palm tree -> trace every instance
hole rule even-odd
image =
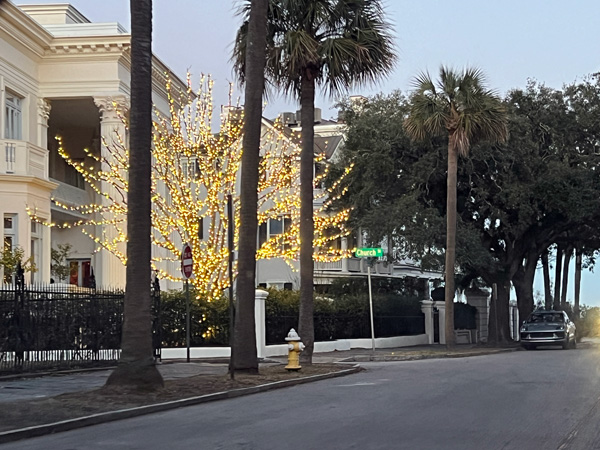
[[[313,301],[313,241],[314,233],[313,208],[314,128],[314,112],[315,90],[317,86],[322,86],[332,95],[351,86],[369,83],[390,72],[395,60],[389,24],[385,20],[381,0],[269,0],[267,28],[267,57],[266,76],[273,85],[300,100],[301,112],[301,134],[302,146],[300,168],[300,300],[299,333],[307,347],[302,355],[303,362],[311,364],[314,345]],[[247,39],[243,26],[238,34],[234,50],[234,62],[239,73],[243,74]]]
[[[107,385],[121,385],[147,389],[162,386],[163,380],[155,365],[153,354],[151,320],[151,239],[151,191],[152,93],[152,0],[130,0],[131,24],[131,97],[130,124],[129,197],[127,219],[127,232],[128,236],[127,249],[126,284],[122,338],[122,352],[118,367],[107,380]]]
[[[259,164],[259,155],[262,115],[262,100],[264,89],[264,79],[266,39],[266,27],[268,0],[252,0],[243,11],[247,18],[239,33],[244,33],[245,57],[243,61],[243,70],[240,70],[241,80],[245,82],[244,125],[241,177],[239,242],[236,315],[231,367],[232,371],[242,371],[252,373],[258,373],[258,364],[256,344],[254,307],[255,295],[257,216]],[[239,36],[237,42],[241,42]]]
[[[440,69],[440,78],[436,84],[427,73],[423,73],[415,79],[416,90],[412,96],[409,115],[405,121],[406,132],[413,140],[423,140],[428,137],[444,135],[448,137],[447,212],[446,210],[447,224],[445,268],[445,332],[446,344],[450,347],[455,345],[453,303],[455,290],[454,283],[455,250],[457,219],[456,194],[458,155],[466,156],[474,143],[480,139],[499,143],[507,139],[507,113],[500,100],[495,93],[486,88],[483,73],[478,69],[468,68],[460,73],[443,66]]]

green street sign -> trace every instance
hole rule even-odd
[[[360,258],[365,257],[382,257],[383,255],[383,249],[381,248],[357,248],[355,252],[355,256]]]

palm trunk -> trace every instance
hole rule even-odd
[[[457,219],[457,173],[458,155],[456,146],[453,143],[453,136],[450,136],[448,147],[448,164],[447,187],[447,208],[446,212],[447,218],[446,250],[445,259],[445,338],[447,347],[451,348],[455,346],[454,322],[454,306],[453,308],[455,290],[454,279],[455,254]]]
[[[575,271],[575,275],[574,284],[575,282],[574,291],[574,314],[575,318],[579,319],[580,299],[581,276],[582,270],[582,248],[578,245],[576,249]]]
[[[545,305],[545,309],[549,310],[552,309],[553,300],[552,299],[551,285],[550,276],[550,271],[548,257],[548,250],[546,250],[542,253],[541,260],[542,258],[543,273],[544,289]]]
[[[155,365],[153,354],[151,319],[151,159],[152,133],[152,0],[130,0],[131,24],[131,86],[129,179],[127,223],[128,240],[127,245],[126,287],[124,306],[122,337],[122,352],[118,367],[112,373],[107,381],[107,385],[116,385],[147,389],[153,389],[163,385],[163,380]]]
[[[561,294],[561,309],[565,310],[567,303],[568,276],[569,276],[570,261],[572,257],[573,251],[573,245],[568,245],[564,252],[564,259],[562,279]]]
[[[235,314],[234,343],[232,350],[232,367],[234,371],[258,373],[258,364],[255,327],[256,249],[257,233],[257,210],[258,196],[257,192],[259,172],[259,155],[262,117],[262,99],[264,87],[264,77],[266,38],[266,24],[268,0],[252,0],[248,36],[246,60],[245,113],[241,175],[240,212],[239,245],[237,287],[237,302]]]
[[[312,358],[314,347],[314,323],[313,312],[314,308],[313,301],[314,279],[313,250],[314,227],[313,210],[313,176],[314,154],[314,110],[315,82],[312,72],[307,69],[301,81],[301,133],[302,143],[300,169],[300,227],[299,231],[300,237],[300,298],[299,321],[299,334],[305,346],[301,359],[304,364],[312,364]]]
[[[554,310],[559,310],[560,308],[561,279],[562,269],[562,259],[564,246],[561,244],[557,244],[556,257],[555,280],[554,292],[553,307]]]

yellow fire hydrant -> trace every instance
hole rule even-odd
[[[296,331],[292,328],[285,339],[288,343],[288,365],[284,368],[290,371],[295,370],[300,370],[299,358],[300,352],[302,352],[305,347],[301,340]]]

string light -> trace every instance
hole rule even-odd
[[[233,87],[229,86],[229,103],[220,114],[220,130],[214,134],[211,126],[214,109],[212,101],[213,79],[202,74],[198,90],[193,90],[191,77],[188,73],[186,90],[176,90],[167,75],[166,87],[170,112],[165,115],[155,108],[155,119],[153,123],[152,202],[152,242],[154,247],[152,265],[159,278],[178,281],[181,242],[189,242],[194,253],[194,277],[190,280],[201,297],[216,298],[229,286],[227,235],[227,195],[232,194],[234,208],[235,244],[238,248],[240,172],[242,150],[243,108],[231,102]],[[107,151],[98,156],[85,148],[86,161],[73,160],[64,146],[62,138],[57,135],[58,151],[62,158],[78,172],[100,198],[100,202],[78,206],[51,199],[56,207],[84,217],[71,223],[47,222],[37,216],[35,208],[26,210],[32,219],[49,227],[78,228],[95,243],[97,252],[103,249],[113,254],[125,265],[127,261],[125,252],[129,153],[124,136],[115,131],[114,136],[104,136],[102,140]],[[260,154],[258,193],[258,225],[271,220],[289,219],[289,225],[280,234],[269,237],[256,252],[259,259],[282,258],[292,267],[299,256],[300,191],[299,187],[300,137],[277,120],[271,126],[263,127]],[[342,180],[353,169],[349,166],[329,189],[315,190],[315,200],[322,205],[314,209],[314,261],[331,262],[351,255],[352,250],[341,250],[331,244],[350,233],[347,225],[350,209],[328,214],[327,207],[346,193],[340,188]],[[326,169],[313,180],[318,187],[330,171],[324,153],[314,159]],[[118,111],[120,120],[127,127],[126,116]],[[206,236],[200,226],[209,229]]]

